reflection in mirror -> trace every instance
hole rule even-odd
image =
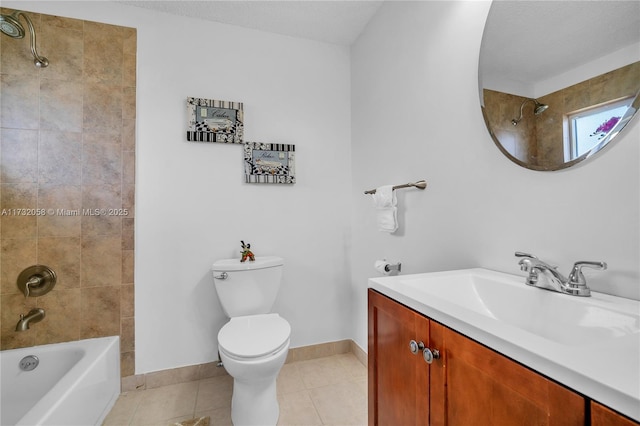
[[[484,31],[480,54],[479,85],[482,110],[489,132],[499,148],[508,158],[521,166],[536,170],[556,170],[568,167],[592,156],[614,139],[636,113],[640,105],[640,1],[493,1]]]

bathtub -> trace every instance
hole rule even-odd
[[[119,337],[115,336],[2,351],[0,353],[0,422],[1,426],[14,425],[80,425],[84,426],[101,424],[118,397],[120,390],[120,370]],[[23,371],[20,367],[21,360],[30,355],[36,356],[40,362],[32,371]],[[23,363],[33,365],[33,361],[29,358]]]

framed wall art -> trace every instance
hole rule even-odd
[[[215,100],[201,98],[187,97],[187,104],[188,123],[187,134],[187,141],[204,142],[243,143],[244,124],[243,109],[243,104],[239,102],[235,102]]]
[[[295,183],[295,145],[289,144],[277,144],[254,142],[246,142],[244,145],[245,181],[248,183],[272,183],[291,184]]]

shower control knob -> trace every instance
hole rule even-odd
[[[423,358],[426,363],[430,364],[432,363],[434,359],[438,359],[440,358],[440,354],[438,350],[436,349],[424,348],[423,351]]]
[[[425,346],[423,342],[416,342],[415,340],[411,340],[409,343],[409,347],[412,354],[416,355],[417,354],[425,348]]]

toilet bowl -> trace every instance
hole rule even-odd
[[[255,261],[241,262],[237,259],[225,259],[215,262],[212,268],[215,286],[222,308],[230,319],[220,330],[217,337],[220,358],[226,370],[234,379],[231,416],[234,426],[261,426],[276,425],[279,417],[279,409],[276,390],[276,378],[286,359],[290,343],[291,327],[287,321],[271,310],[280,286],[283,264],[283,259],[275,256],[256,257]]]
[[[276,425],[279,415],[276,388],[276,378],[286,359],[289,347],[291,329],[289,323],[277,314],[264,314],[232,318],[219,332],[218,341],[220,356],[226,370],[235,379],[232,400],[232,420],[234,425]]]

